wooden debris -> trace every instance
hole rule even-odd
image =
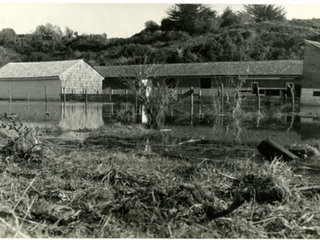
[[[272,160],[277,157],[282,157],[283,160],[292,160],[299,159],[299,157],[292,153],[288,150],[282,146],[272,140],[268,138],[268,139],[263,140],[258,146],[257,148],[261,154],[265,156],[268,160]]]

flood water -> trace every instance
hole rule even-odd
[[[320,107],[306,106],[300,106],[299,112],[307,116],[306,117],[296,116],[290,116],[275,112],[263,117],[257,122],[230,122],[227,124],[215,124],[198,126],[182,125],[166,125],[164,128],[174,129],[176,135],[184,138],[205,139],[226,142],[239,142],[243,143],[250,142],[259,142],[267,138],[270,138],[282,144],[291,144],[295,142],[300,142],[309,139],[320,139],[320,120],[314,116],[320,115]],[[88,103],[87,105],[83,103],[39,102],[28,102],[22,101],[8,102],[2,101],[0,104],[0,114],[9,114],[16,115],[29,126],[50,127],[59,127],[64,130],[74,130],[95,129],[104,125],[113,124],[112,115],[116,115],[120,106],[108,103]],[[309,117],[311,113],[313,117]]]

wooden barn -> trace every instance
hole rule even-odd
[[[0,69],[0,99],[27,100],[25,99],[36,100],[61,100],[61,93],[73,93],[77,94],[86,92],[89,94],[95,94],[102,91],[102,82],[104,78],[99,72],[84,60],[69,60],[67,61],[33,62],[26,62],[8,63]]]
[[[302,87],[300,103],[306,105],[320,105],[320,42],[317,42],[306,40],[305,39],[302,45],[304,49],[303,73],[302,82]]]
[[[114,93],[119,93],[128,87],[123,82],[123,80],[130,79],[152,79],[158,81],[164,81],[169,85],[177,85],[178,92],[183,93],[193,87],[196,95],[201,90],[201,95],[208,95],[213,96],[218,94],[218,90],[222,87],[230,94],[234,93],[236,87],[240,87],[242,93],[250,95],[255,94],[258,88],[261,95],[281,97],[288,93],[289,87],[294,89],[296,98],[300,96],[303,61],[297,60],[282,60],[280,61],[255,61],[233,62],[188,63],[180,64],[167,64],[116,66],[110,66],[96,67],[105,77],[103,84],[103,90],[107,93],[109,88],[112,88]]]

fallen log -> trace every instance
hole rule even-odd
[[[320,185],[313,185],[315,186],[310,186],[296,188],[300,191],[313,191],[320,192]]]
[[[265,156],[268,160],[272,160],[277,157],[281,157],[284,160],[293,160],[298,159],[300,158],[282,146],[272,140],[268,138],[268,139],[263,140],[258,146],[257,148],[261,154]]]

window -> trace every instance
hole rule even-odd
[[[313,94],[313,96],[320,97],[320,92],[318,91],[314,91]]]
[[[200,88],[211,88],[211,79],[209,78],[201,78],[200,81]]]
[[[280,90],[278,89],[267,89],[266,91],[266,95],[271,96],[280,96]]]
[[[251,86],[252,86],[252,94],[257,94],[258,84],[257,82],[253,82]]]
[[[264,89],[259,89],[259,94],[265,94],[266,90]]]
[[[177,82],[175,78],[166,78],[165,80],[165,84],[170,88],[175,88],[177,86]]]

